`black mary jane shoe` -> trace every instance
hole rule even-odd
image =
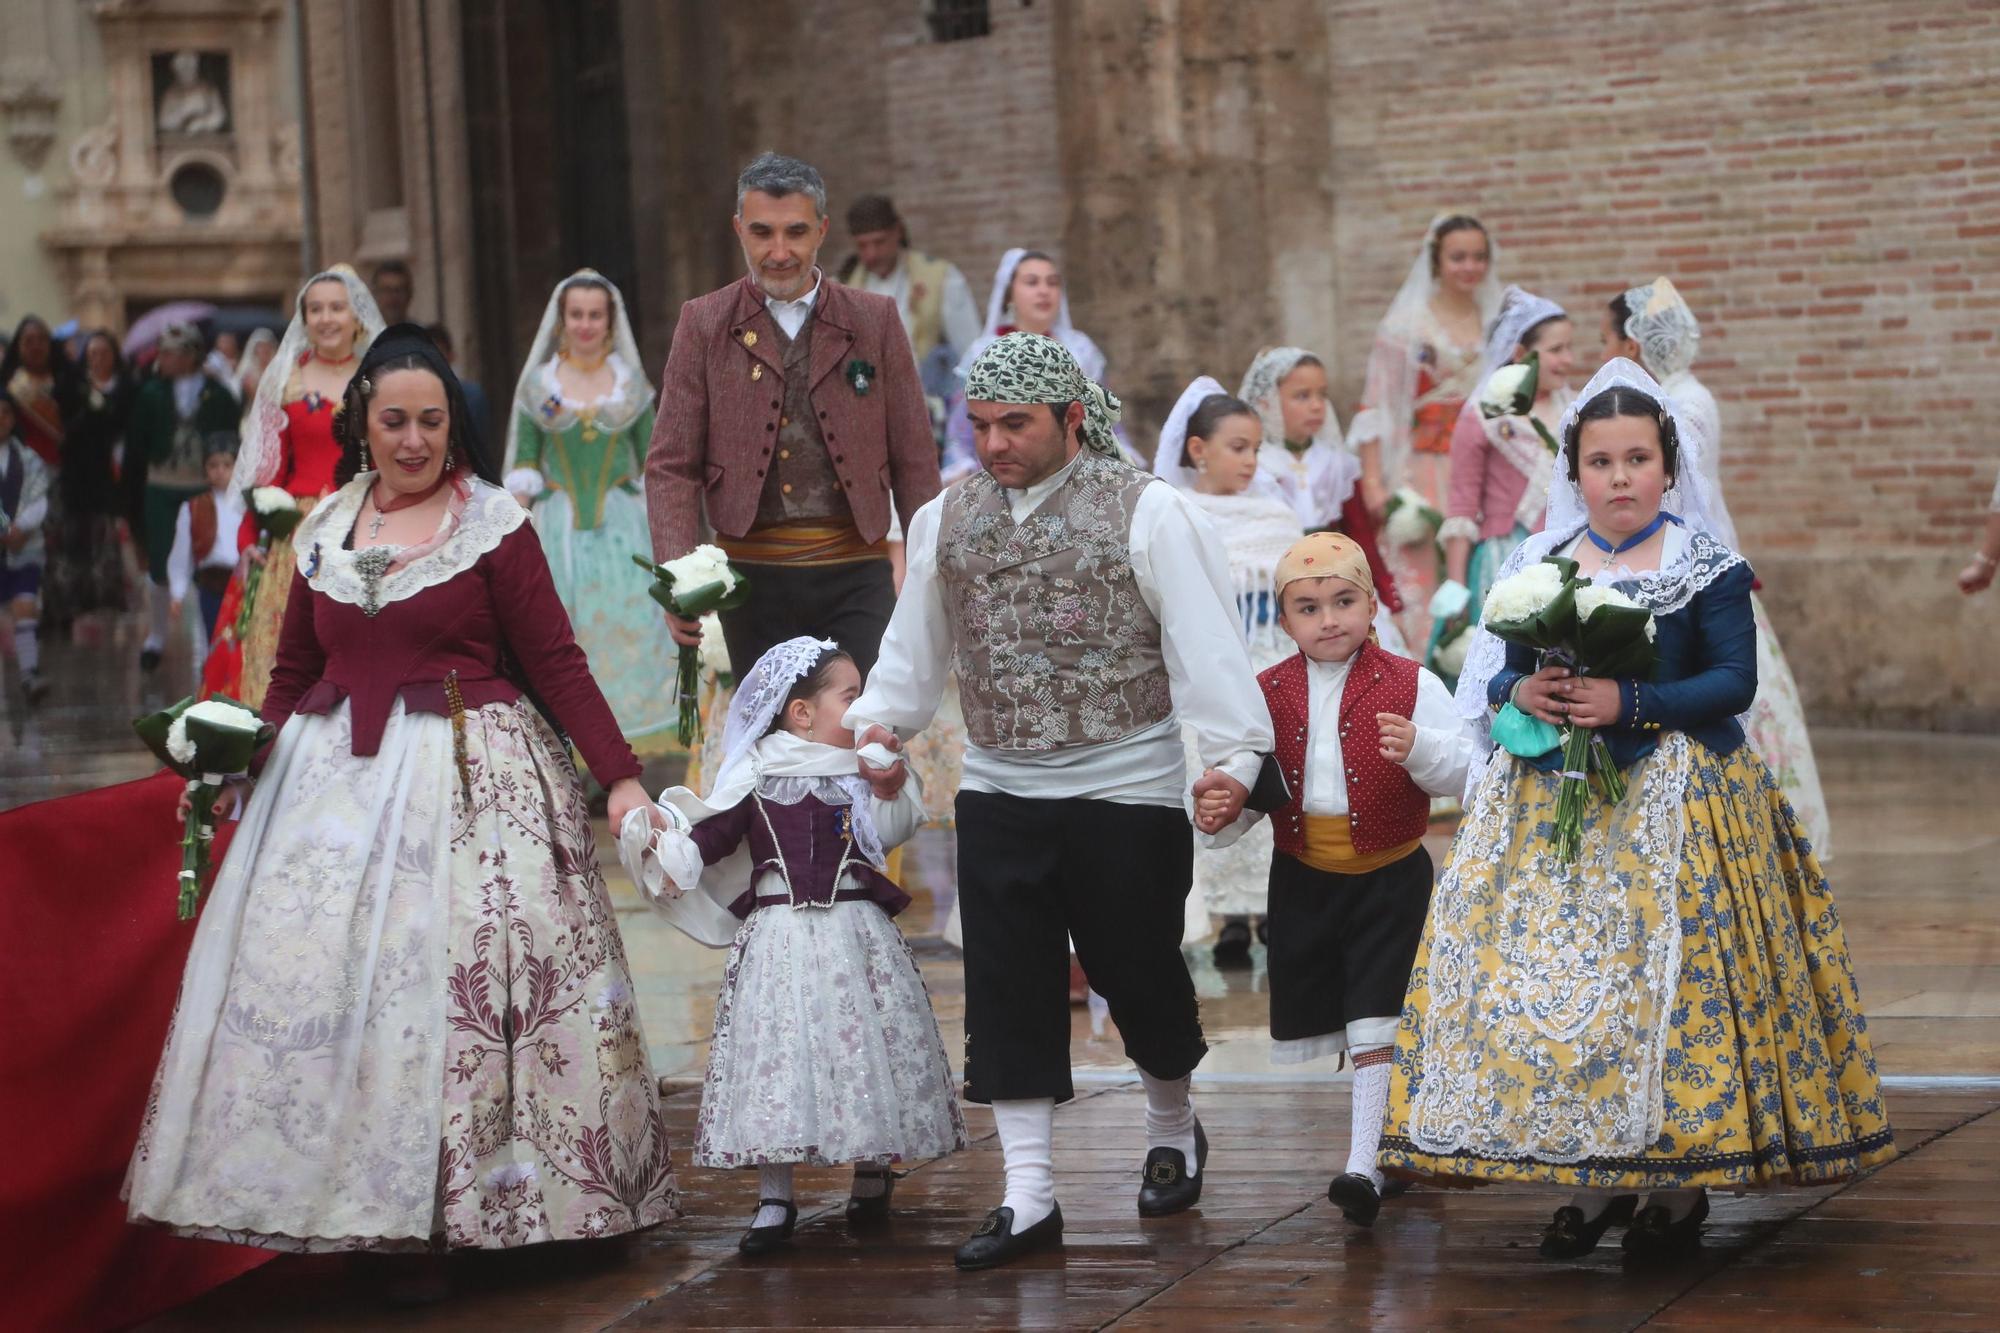
[[[850,1197],[845,1207],[845,1221],[849,1227],[863,1227],[878,1226],[887,1222],[890,1216],[890,1202],[896,1178],[892,1169],[884,1168],[879,1171],[857,1172],[857,1177],[872,1177],[882,1179],[883,1189],[879,1195],[864,1197]]]
[[[1623,1239],[1623,1248],[1632,1256],[1643,1258],[1659,1258],[1676,1256],[1693,1250],[1700,1245],[1700,1230],[1710,1212],[1707,1194],[1705,1190],[1686,1215],[1677,1221],[1672,1219],[1669,1210],[1661,1205],[1651,1205],[1639,1211]]]
[[[1161,1217],[1184,1211],[1199,1201],[1206,1172],[1208,1142],[1198,1118],[1194,1128],[1196,1172],[1192,1177],[1187,1173],[1185,1156],[1180,1150],[1166,1147],[1152,1148],[1146,1157],[1142,1173],[1142,1183],[1138,1196],[1138,1211],[1141,1217]]]
[[[968,1239],[957,1250],[954,1257],[955,1267],[962,1271],[984,1270],[1002,1266],[1033,1252],[1061,1246],[1063,1220],[1059,1205],[1055,1205],[1047,1217],[1018,1234],[1012,1233],[1013,1209],[1003,1206],[992,1210]]]
[[[1338,1206],[1348,1222],[1364,1227],[1371,1226],[1379,1213],[1383,1196],[1369,1176],[1348,1172],[1337,1176],[1330,1182],[1327,1193],[1329,1201]]]
[[[781,1207],[786,1211],[783,1222],[774,1225],[749,1227],[739,1241],[738,1251],[745,1256],[761,1256],[787,1246],[791,1243],[797,1219],[797,1209],[795,1203],[789,1200],[759,1199],[759,1210],[768,1207]]]
[[[1569,1205],[1558,1208],[1542,1235],[1539,1251],[1543,1258],[1569,1259],[1588,1254],[1596,1248],[1605,1232],[1612,1226],[1631,1223],[1637,1204],[1637,1195],[1620,1195],[1615,1198],[1593,1219],[1587,1218],[1582,1209]]]
[[[1212,950],[1213,963],[1218,967],[1234,967],[1247,966],[1251,958],[1252,931],[1248,919],[1232,917],[1226,919],[1218,935]]]

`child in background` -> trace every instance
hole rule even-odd
[[[245,517],[245,499],[230,486],[236,456],[233,439],[212,436],[204,460],[204,475],[211,489],[184,502],[177,516],[173,544],[168,557],[168,581],[171,621],[179,621],[191,584],[198,594],[202,625],[195,655],[195,667],[198,675],[209,644],[213,641],[220,608],[237,560],[236,534]]]
[[[0,390],[0,602],[12,623],[12,636],[22,690],[29,704],[40,702],[48,688],[39,675],[38,617],[45,551],[42,528],[48,512],[50,484],[49,470],[39,455],[22,443],[17,433],[19,411],[12,395]]]

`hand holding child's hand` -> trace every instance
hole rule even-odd
[[[1239,782],[1218,770],[1209,769],[1194,784],[1192,791],[1195,807],[1195,825],[1203,833],[1214,834],[1231,824],[1241,815],[1249,790]]]
[[[876,769],[865,758],[860,762],[859,773],[869,785],[876,799],[887,802],[896,800],[907,780],[909,766],[900,759],[888,769]],[[855,743],[857,751],[871,744],[879,744],[900,755],[903,743],[888,729],[876,724],[872,724],[856,736]]]
[[[1376,717],[1380,736],[1380,753],[1383,758],[1398,764],[1405,763],[1412,752],[1416,737],[1416,726],[1410,719],[1389,713],[1378,713]]]

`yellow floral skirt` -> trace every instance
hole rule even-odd
[[[1626,802],[1589,801],[1580,857],[1564,864],[1548,851],[1560,779],[1496,751],[1441,875],[1400,1023],[1380,1164],[1388,1174],[1459,1185],[1511,1181],[1585,1188],[1747,1187],[1835,1182],[1896,1155],[1840,920],[1827,882],[1772,774],[1747,744],[1726,757],[1673,733],[1630,773]]]

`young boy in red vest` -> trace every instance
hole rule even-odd
[[[1258,675],[1274,723],[1277,761],[1290,791],[1290,801],[1273,815],[1275,848],[1269,877],[1269,978],[1274,1062],[1289,1063],[1345,1053],[1355,1065],[1349,1162],[1327,1192],[1350,1221],[1368,1226],[1379,1211],[1384,1180],[1374,1164],[1388,1095],[1391,1053],[1411,969],[1427,917],[1434,868],[1422,844],[1432,796],[1461,793],[1474,744],[1441,680],[1419,664],[1381,649],[1371,629],[1376,607],[1372,570],[1360,546],[1342,534],[1322,532],[1303,537],[1280,559],[1274,579],[1282,626],[1301,651]],[[1255,816],[1247,814],[1215,840],[1225,844]]]

